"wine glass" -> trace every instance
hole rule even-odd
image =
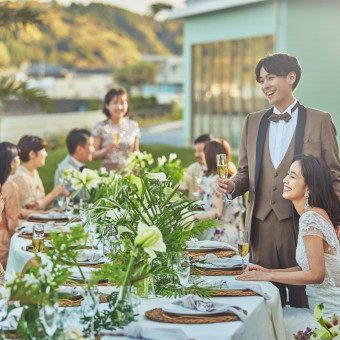
[[[39,317],[45,330],[46,334],[47,334],[49,339],[53,339],[53,336],[57,329],[58,317],[58,302],[53,303],[55,304],[46,304],[40,309],[39,313]]]
[[[180,281],[181,286],[186,287],[187,284],[189,280],[190,274],[190,261],[188,255],[180,252],[178,255],[176,268],[176,272],[178,277]]]
[[[226,154],[217,154],[216,156],[217,166],[217,170],[218,174],[221,179],[226,179],[228,176],[228,164]],[[228,194],[222,201],[222,202],[226,202],[231,201],[228,197]]]
[[[57,201],[59,208],[59,210],[60,212],[64,204],[65,200],[65,196],[62,194],[57,197]]]
[[[249,249],[248,232],[249,231],[245,231],[239,230],[238,233],[238,252],[242,259],[242,269],[244,273],[245,269],[244,259],[248,253]]]
[[[66,205],[65,214],[70,220],[73,216],[74,210],[74,206],[72,201],[71,201],[69,197],[66,197]]]
[[[90,323],[91,328],[90,329],[90,339],[95,339],[94,332],[94,320],[93,320],[98,308],[99,304],[99,292],[97,286],[92,286],[94,287],[87,287],[86,286],[84,299],[82,303],[82,307],[84,315],[89,316],[90,316]]]
[[[198,189],[198,185],[201,185],[203,181],[203,173],[201,170],[199,173],[195,175],[196,187],[196,189]],[[192,192],[193,196],[198,197],[200,196],[200,192],[198,191]]]

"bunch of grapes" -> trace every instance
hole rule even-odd
[[[307,327],[305,331],[298,331],[298,333],[293,335],[295,340],[309,340],[312,334],[312,332],[311,328]]]

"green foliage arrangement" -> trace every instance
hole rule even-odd
[[[340,340],[339,317],[334,313],[330,320],[327,320],[322,317],[324,310],[324,304],[320,303],[315,307],[314,312],[314,316],[316,320],[320,325],[321,327],[313,330],[310,328],[308,328],[304,331],[300,331],[296,334],[294,334],[294,339],[299,340],[319,340],[325,339]]]

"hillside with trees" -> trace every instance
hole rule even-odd
[[[144,16],[122,9],[108,5],[94,3],[87,6],[72,3],[68,8],[53,2],[46,4],[30,1],[30,6],[39,10],[42,14],[43,23],[39,25],[27,25],[16,29],[15,35],[0,36],[0,67],[20,66],[21,62],[43,62],[78,69],[95,69],[114,68],[137,62],[142,54],[181,54],[182,27],[180,22],[176,21],[159,22],[148,16]],[[18,6],[18,2],[13,2],[10,6]]]

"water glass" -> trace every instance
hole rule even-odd
[[[39,314],[40,319],[47,335],[48,335],[49,339],[53,339],[53,336],[57,329],[58,319],[58,302],[53,303],[55,304],[46,304],[40,309]]]
[[[187,254],[179,253],[178,260],[176,267],[176,272],[182,286],[185,287],[188,283],[190,275],[190,260]]]
[[[83,302],[82,301],[82,306],[83,312],[85,316],[90,316],[91,329],[90,334],[90,339],[95,339],[94,332],[94,317],[97,311],[99,304],[99,292],[98,287],[95,286],[91,287],[87,287],[85,290],[85,294]]]
[[[33,251],[36,252],[40,252],[42,249],[44,245],[44,225],[42,224],[34,224],[33,227],[33,232],[32,241]]]
[[[108,236],[104,235],[102,236],[103,254],[104,256],[108,254],[114,254],[116,250],[116,239],[113,240],[114,236]]]

